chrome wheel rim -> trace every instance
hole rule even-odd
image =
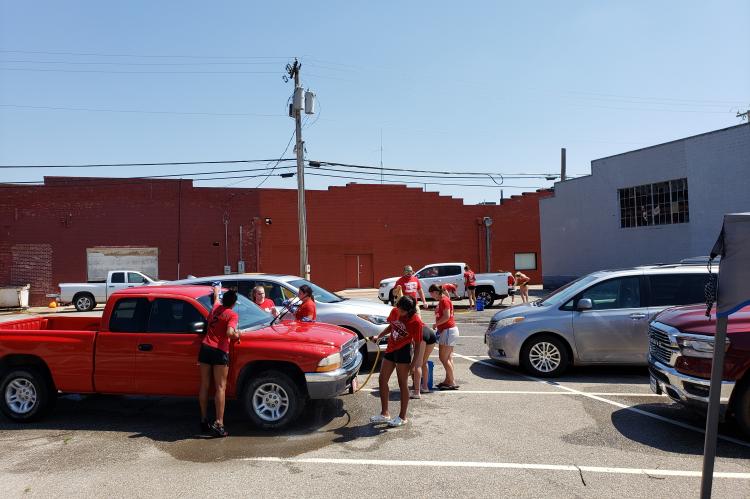
[[[16,414],[27,414],[33,410],[37,403],[37,392],[35,386],[30,380],[23,378],[15,378],[7,386],[5,392],[5,400],[8,407]]]
[[[90,308],[91,302],[90,298],[86,297],[82,297],[77,300],[77,308],[81,309],[85,309]]]
[[[254,411],[263,421],[274,422],[280,420],[287,414],[290,403],[289,397],[285,389],[281,386],[275,383],[264,383],[255,390],[252,402]]]
[[[529,360],[532,366],[537,370],[541,372],[548,373],[553,371],[559,367],[561,362],[561,352],[555,345],[549,342],[542,341],[537,343],[532,346],[529,352]]]

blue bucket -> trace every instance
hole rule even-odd
[[[484,309],[484,304],[483,300],[479,299],[477,299],[476,302],[476,311],[483,311]]]
[[[427,365],[428,366],[427,379],[428,388],[433,391],[433,380],[434,362],[428,360]]]

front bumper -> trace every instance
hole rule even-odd
[[[649,358],[649,368],[651,380],[651,388],[653,392],[659,394],[666,393],[672,400],[685,405],[703,409],[707,408],[709,400],[708,396],[710,384],[710,380],[690,376],[680,373],[675,369],[651,358]],[[722,381],[720,398],[722,406],[722,411],[724,411],[731,398],[735,385],[735,381]]]
[[[485,342],[488,348],[488,356],[492,359],[508,365],[515,366],[519,366],[519,354],[520,348],[513,342],[508,340],[505,335],[492,337],[492,331],[487,331],[485,334]]]
[[[357,351],[354,361],[347,366],[328,372],[321,372],[305,373],[305,377],[309,396],[310,399],[323,399],[334,398],[349,390],[353,380],[358,375],[363,359],[361,352]]]

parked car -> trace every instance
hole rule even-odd
[[[104,303],[111,294],[122,289],[154,284],[160,282],[141,272],[129,270],[116,270],[108,272],[106,280],[100,281],[89,281],[85,283],[60,283],[59,302],[63,304],[72,303],[78,311],[88,311],[93,309],[97,303]]]
[[[433,284],[441,285],[448,283],[456,285],[458,297],[463,298],[467,297],[463,274],[466,263],[460,262],[453,263],[439,263],[427,265],[422,268],[415,274],[424,289],[427,299],[431,299],[428,293],[429,287]],[[476,273],[476,297],[484,302],[486,307],[491,307],[496,299],[503,299],[509,296],[513,281],[512,273]],[[394,303],[393,289],[399,277],[382,279],[379,284],[378,298],[385,303]]]
[[[348,329],[364,339],[377,335],[387,327],[387,318],[392,308],[375,302],[344,298],[298,276],[255,273],[247,274],[221,275],[179,280],[170,283],[180,285],[209,285],[215,281],[221,281],[223,286],[237,289],[240,294],[251,299],[251,292],[254,287],[260,285],[265,288],[267,298],[271,299],[280,311],[284,301],[295,298],[300,287],[305,284],[311,287],[315,297],[318,321],[336,325]],[[370,341],[362,345],[362,356],[373,357],[379,347]],[[379,348],[384,349],[384,342]]]
[[[646,365],[648,353],[648,324],[653,317],[667,307],[698,303],[704,300],[704,287],[709,275],[704,266],[672,264],[595,272],[571,282],[538,301],[511,307],[495,314],[489,324],[485,337],[490,358],[511,365],[519,365],[534,375],[548,377],[560,375],[571,365],[606,364]]]
[[[209,286],[158,286],[124,290],[111,294],[101,318],[60,316],[34,317],[0,324],[0,411],[13,421],[26,422],[42,417],[53,407],[58,392],[178,396],[197,396],[201,376],[196,362],[213,296]],[[308,400],[336,397],[350,388],[361,367],[360,340],[349,330],[327,324],[284,321],[271,324],[271,317],[241,295],[234,307],[239,316],[240,343],[233,343],[226,396],[240,400],[246,414],[255,425],[264,428],[280,428],[296,420]]]
[[[688,306],[667,309],[658,315],[650,325],[649,336],[649,366],[652,391],[658,394],[666,393],[671,399],[686,406],[706,411],[708,402],[716,323],[715,313],[710,320],[705,315],[706,306]],[[750,437],[750,307],[746,307],[738,312],[729,316],[723,378],[721,389],[722,416],[733,416],[744,433]]]

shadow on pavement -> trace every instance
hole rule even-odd
[[[640,366],[583,366],[581,367],[573,367],[566,373],[560,377],[539,379],[551,385],[567,383],[576,383],[609,384],[626,383],[630,385],[649,385],[648,371],[646,367]],[[470,371],[477,376],[484,379],[501,380],[528,380],[527,375],[521,368],[513,366],[507,366],[490,359],[482,359],[484,363],[476,362],[471,365]],[[613,387],[604,387],[606,391],[613,391]],[[485,363],[494,364],[491,366]]]
[[[682,454],[703,455],[704,434],[699,432],[655,420],[629,410],[623,409],[611,413],[611,421],[616,430],[623,436],[638,443],[667,452]],[[705,428],[705,416],[698,412],[690,410],[677,404],[667,403],[636,404],[633,408],[654,414],[699,428]],[[719,426],[719,434],[746,442],[748,447],[718,439],[717,456],[729,458],[750,458],[750,440],[743,436],[732,421],[727,421]]]

